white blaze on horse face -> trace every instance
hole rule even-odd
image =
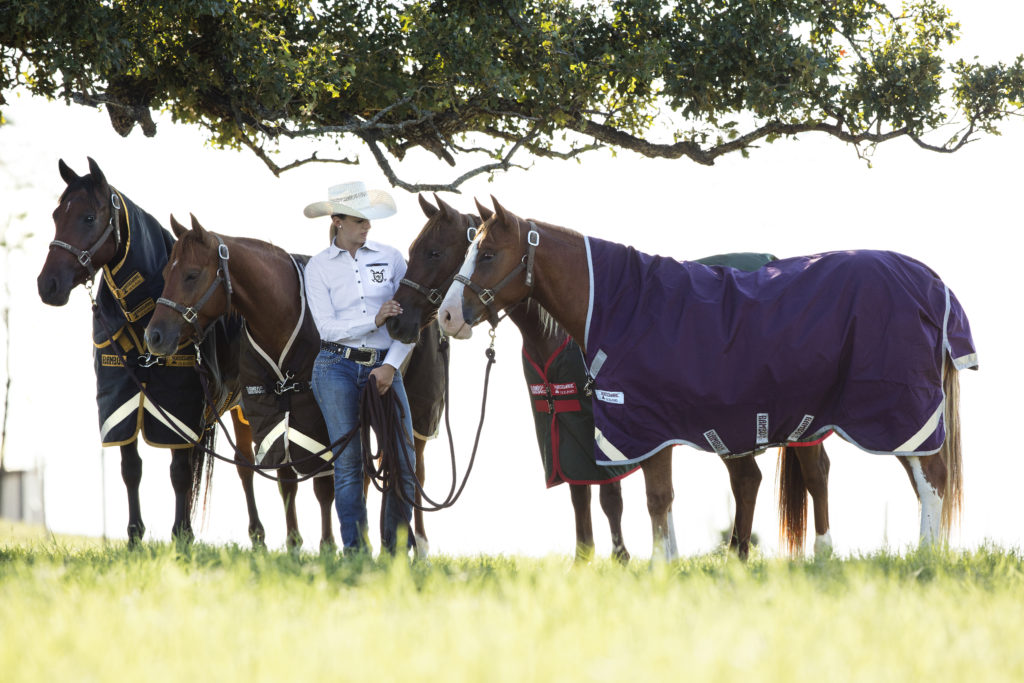
[[[460,339],[469,339],[472,335],[472,329],[463,318],[462,312],[465,286],[460,282],[454,280],[438,310],[438,320],[445,334]],[[475,261],[478,250],[478,243],[474,241],[470,246],[459,274],[468,279],[472,276],[475,266]]]
[[[937,544],[941,539],[941,526],[942,498],[940,493],[927,481],[918,456],[907,456],[920,503],[920,537],[919,546],[923,547]]]

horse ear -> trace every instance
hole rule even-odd
[[[445,202],[435,193],[435,199],[440,210],[450,217],[457,217],[461,214],[453,207]]]
[[[474,197],[474,202],[477,208],[478,213],[484,221],[488,220],[493,214],[492,210],[484,206]]]
[[[58,167],[62,179],[69,185],[74,181],[78,179],[79,177],[70,167],[66,165],[63,159],[59,159]]]
[[[418,196],[418,200],[422,210],[427,217],[431,218],[438,213],[438,208],[433,205],[420,193]]]
[[[194,215],[190,213],[192,227],[201,241],[205,241],[206,231]]]
[[[179,239],[183,238],[187,232],[187,228],[177,221],[177,220],[172,213],[170,216],[170,222],[174,235]]]
[[[90,173],[92,176],[94,182],[98,185],[107,185],[104,174],[97,164],[91,157],[87,157]]]
[[[516,216],[507,210],[491,195],[492,203],[499,221],[504,224],[510,227],[518,227]]]

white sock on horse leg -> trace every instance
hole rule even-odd
[[[942,500],[940,493],[926,480],[919,458],[915,456],[908,456],[908,461],[914,480],[920,503],[920,531],[919,548],[937,543],[940,539]]]
[[[816,535],[814,545],[814,555],[817,557],[825,557],[832,554],[833,546],[830,532],[826,531],[824,534]]]

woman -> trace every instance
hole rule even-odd
[[[333,443],[357,426],[360,394],[371,376],[381,394],[394,391],[403,409],[404,432],[397,440],[406,447],[400,458],[400,480],[405,500],[414,500],[415,458],[411,441],[413,432],[411,414],[399,367],[415,345],[393,341],[384,326],[388,318],[403,312],[393,296],[406,270],[406,262],[398,249],[367,239],[372,220],[387,218],[396,212],[394,201],[386,191],[368,190],[361,181],[329,187],[327,200],[308,204],[303,213],[310,218],[330,216],[332,244],[311,258],[305,270],[305,285],[309,307],[321,338],[321,349],[314,363],[311,387],[325,419]],[[345,554],[369,553],[366,500],[364,494],[361,443],[354,437],[337,455],[334,465],[336,507]],[[382,550],[394,555],[400,528],[404,530],[409,548],[415,541],[409,529],[412,509],[395,492],[388,492],[384,495],[381,534]]]

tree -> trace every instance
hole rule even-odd
[[[365,146],[392,183],[411,191],[455,189],[470,176],[507,168],[524,155],[570,158],[598,146],[632,150],[649,157],[686,158],[708,166],[725,153],[747,153],[758,144],[813,131],[853,144],[861,155],[884,141],[906,137],[930,151],[952,153],[1021,111],[1024,94],[1024,56],[1010,65],[944,60],[940,52],[957,40],[959,26],[936,0],[914,0],[898,14],[871,0],[605,0],[599,3],[564,0],[323,0],[164,0],[159,3],[76,0],[0,1],[0,97],[19,85],[38,95],[106,108],[115,129],[125,136],[138,124],[146,136],[156,134],[150,111],[165,108],[175,120],[200,126],[216,146],[251,149],[275,174],[311,162],[357,163],[352,156],[313,153],[279,164],[282,141],[295,139]],[[472,170],[447,182],[413,183],[399,178],[395,168],[417,147],[453,165],[457,156],[485,160]]]

